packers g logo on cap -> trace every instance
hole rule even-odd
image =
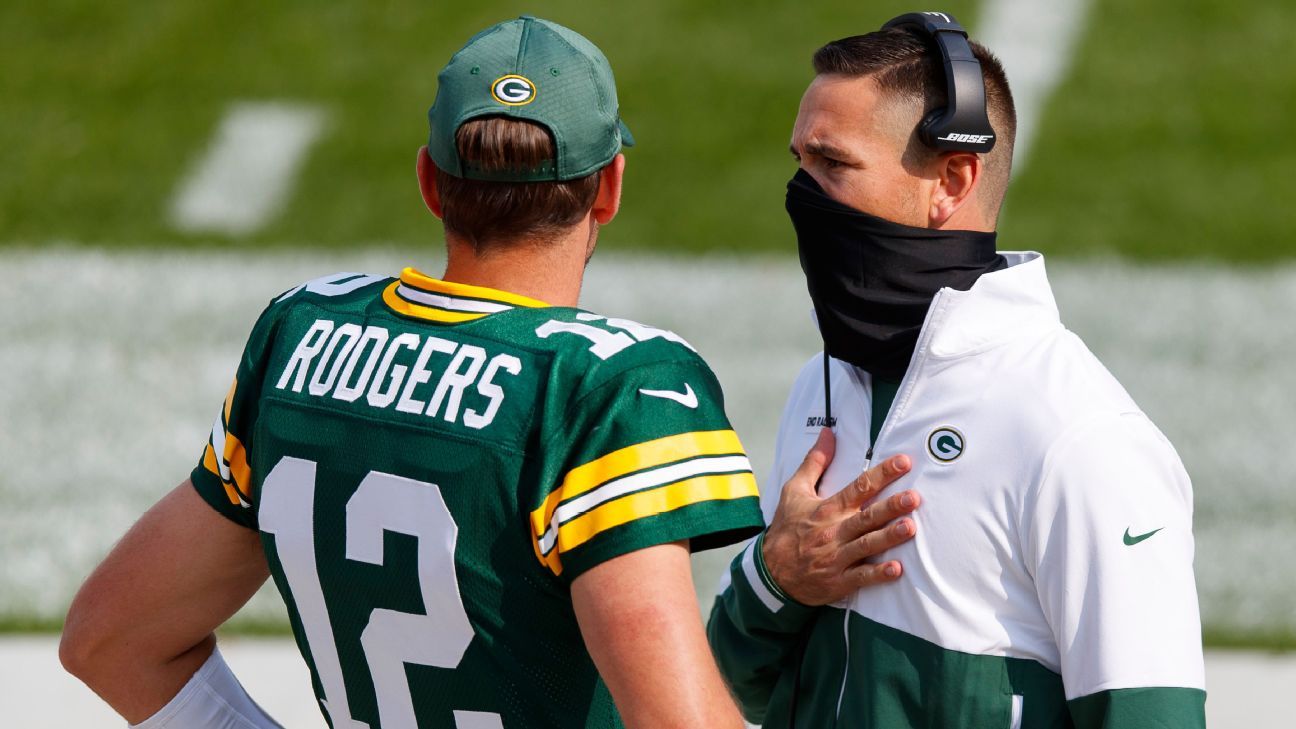
[[[959,431],[951,427],[945,426],[931,432],[927,440],[928,451],[932,458],[941,463],[949,463],[957,459],[962,455],[965,445],[963,436]]]
[[[530,80],[522,76],[513,74],[503,76],[496,80],[491,87],[492,96],[499,103],[510,106],[521,106],[531,103],[535,98],[537,92],[535,84]]]

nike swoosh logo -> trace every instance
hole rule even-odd
[[[684,392],[677,392],[670,390],[656,390],[640,389],[639,392],[644,395],[671,400],[692,409],[698,408],[698,400],[696,395],[689,384],[686,383]]]
[[[1164,528],[1162,527],[1141,535],[1132,537],[1129,532],[1128,527],[1124,534],[1123,541],[1126,546],[1132,546],[1141,542],[1149,538]]]

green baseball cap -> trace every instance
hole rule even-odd
[[[519,182],[560,181],[585,177],[607,165],[623,147],[634,145],[632,134],[621,120],[612,70],[603,53],[582,35],[555,23],[526,15],[518,19],[503,22],[474,35],[438,75],[438,93],[428,113],[430,130],[428,152],[438,167],[451,175],[472,179]],[[540,169],[490,173],[463,164],[456,151],[455,136],[462,123],[482,116],[502,116],[532,121],[549,129],[555,143],[556,160]]]

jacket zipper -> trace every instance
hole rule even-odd
[[[896,404],[904,401],[907,397],[915,379],[915,374],[927,357],[927,346],[933,334],[929,324],[941,301],[944,289],[942,289],[934,296],[922,326],[920,337],[915,346],[915,356],[909,365],[902,379],[891,408],[884,419],[876,440],[871,442],[866,454],[865,470],[871,467],[876,443],[884,440],[884,436],[892,429],[893,421],[891,414],[896,408]],[[872,376],[870,374],[870,397],[873,396]]]
[[[915,353],[902,379],[894,400],[879,430],[876,441],[871,442],[866,454],[864,471],[871,467],[876,443],[882,441],[893,425],[892,413],[897,409],[897,403],[904,402],[913,386],[916,376],[927,356],[927,346],[933,334],[930,324],[934,313],[938,311],[944,289],[936,293],[929,308],[920,331],[920,336],[915,346]],[[848,605],[845,611],[843,635],[847,657],[834,719],[834,728],[839,723],[841,707],[843,702],[849,675],[849,623],[852,605]],[[872,376],[870,373],[870,398],[874,393]],[[825,379],[825,387],[829,386]],[[825,350],[824,357],[828,356]]]

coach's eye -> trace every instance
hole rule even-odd
[[[824,166],[830,169],[834,169],[839,167],[844,166],[844,163],[838,160],[832,158],[824,157]]]

